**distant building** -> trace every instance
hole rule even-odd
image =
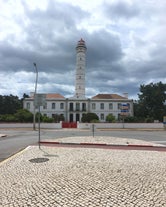
[[[78,43],[76,47],[76,64],[75,87],[75,92],[74,96],[70,98],[66,98],[60,94],[54,93],[56,94],[45,94],[46,98],[45,105],[40,107],[40,112],[44,115],[51,117],[55,117],[56,115],[60,115],[64,117],[65,121],[73,122],[77,121],[81,121],[83,114],[89,112],[97,114],[101,122],[105,122],[107,114],[113,114],[117,119],[121,117],[122,111],[121,107],[123,103],[127,104],[128,109],[126,113],[130,116],[133,116],[133,100],[129,99],[127,93],[123,94],[123,96],[116,94],[99,94],[91,98],[86,98],[85,93],[85,76],[86,54],[86,47],[85,42],[82,38]],[[27,109],[33,113],[34,111],[34,93],[30,93],[30,98],[24,98],[24,108]]]

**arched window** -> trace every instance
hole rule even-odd
[[[96,109],[96,104],[94,103],[92,103],[92,109]]]
[[[101,103],[100,105],[100,109],[104,109],[104,103]]]
[[[26,104],[26,108],[29,109],[30,109],[30,102],[27,102]]]
[[[110,110],[113,109],[113,103],[109,103],[109,108]]]
[[[64,103],[60,103],[60,109],[64,109]]]
[[[56,105],[55,103],[52,103],[52,109],[55,109]]]

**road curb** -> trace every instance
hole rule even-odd
[[[130,149],[130,148],[137,149],[147,149],[145,148],[150,149],[158,149],[158,150],[160,149],[164,151],[166,151],[166,146],[156,146],[152,145],[140,144],[114,144],[98,143],[90,143],[86,142],[82,143],[76,143],[62,142],[46,141],[40,141],[40,144],[44,144],[48,145],[47,144],[59,145],[68,146],[66,145],[72,146],[70,145],[80,146],[78,145],[82,146],[103,147],[115,147],[113,148],[118,147],[116,148],[123,147],[121,148],[125,147],[126,149],[126,147]]]

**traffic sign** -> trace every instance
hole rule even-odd
[[[34,99],[34,103],[35,107],[44,106],[46,103],[46,94],[35,94]]]
[[[123,116],[127,116],[129,113],[129,107],[128,103],[121,103],[121,115]]]

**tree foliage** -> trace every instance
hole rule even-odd
[[[90,123],[91,122],[93,121],[96,122],[96,120],[99,120],[99,116],[98,118],[97,114],[93,113],[86,113],[88,114],[83,114],[81,121],[85,123],[86,122]]]
[[[163,82],[159,82],[157,83],[151,83],[147,85],[141,85],[140,88],[140,93],[138,94],[139,98],[138,103],[137,101],[134,105],[134,108],[135,116],[150,120],[158,120],[162,121],[163,117],[165,114],[166,106],[164,105],[166,98],[166,93],[165,95],[166,88],[166,84],[161,83]]]
[[[14,115],[17,121],[22,122],[32,122],[33,120],[33,114],[26,109],[19,109]]]
[[[110,123],[115,122],[115,120],[116,120],[114,115],[110,114],[109,113],[106,117],[106,121]]]
[[[23,100],[25,97],[29,97],[28,95],[24,94],[23,93],[23,98],[19,99],[19,97],[17,96],[11,95],[11,94],[9,95],[0,95],[0,113],[1,115],[8,114],[13,114],[17,112],[17,110],[22,109],[23,107]]]

